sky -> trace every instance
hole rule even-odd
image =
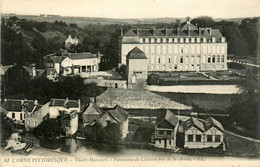
[[[1,13],[11,13],[31,15],[47,14],[51,14],[65,16],[97,17],[110,18],[149,18],[172,17],[187,17],[210,16],[214,18],[226,18],[251,17],[260,16],[260,0],[1,0]]]

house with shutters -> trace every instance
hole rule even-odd
[[[215,148],[222,144],[224,140],[224,129],[221,123],[211,117],[205,120],[202,120],[197,118],[191,117],[186,122],[185,121],[183,126],[184,136],[184,148],[207,148],[211,147]]]
[[[156,147],[168,149],[175,149],[176,147],[176,136],[179,124],[179,122],[178,117],[169,110],[166,111],[166,112],[156,118],[155,128],[155,132],[153,137],[153,142],[155,146]]]
[[[2,102],[1,107],[7,111],[7,112],[6,116],[14,121],[14,123],[24,125],[25,121],[26,115],[32,113],[42,107],[39,105],[37,100],[29,100],[23,99],[25,100],[15,99],[5,99],[3,103]]]

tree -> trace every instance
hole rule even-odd
[[[93,143],[96,148],[105,150],[114,151],[118,149],[119,143],[120,145],[122,135],[120,129],[119,124],[111,123],[104,128],[97,124],[94,125],[90,127],[91,126],[87,126],[85,129],[85,134],[86,140]]]
[[[203,16],[196,18],[192,20],[191,19],[191,23],[198,26],[199,27],[214,27],[215,25],[215,21],[210,17],[206,16]]]
[[[159,83],[159,78],[160,78],[158,74],[151,74],[147,76],[149,77],[148,78],[147,81],[148,85],[158,85]]]

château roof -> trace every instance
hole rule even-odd
[[[82,59],[86,59],[97,58],[97,56],[96,55],[89,52],[84,52],[82,53],[70,53],[68,54],[71,59],[73,60]]]
[[[144,52],[142,51],[137,47],[136,47],[130,51],[129,52],[126,57],[128,58],[126,59],[147,59],[147,58]]]

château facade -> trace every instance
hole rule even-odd
[[[218,29],[206,28],[200,28],[190,23],[190,18],[188,17],[185,24],[181,28],[173,29],[154,29],[131,29],[124,33],[121,29],[121,54],[119,62],[119,66],[126,64],[128,54],[133,48],[137,47],[144,52],[148,60],[148,71],[207,71],[211,70],[215,71],[220,70],[227,70],[227,44],[226,39],[221,33]]]

